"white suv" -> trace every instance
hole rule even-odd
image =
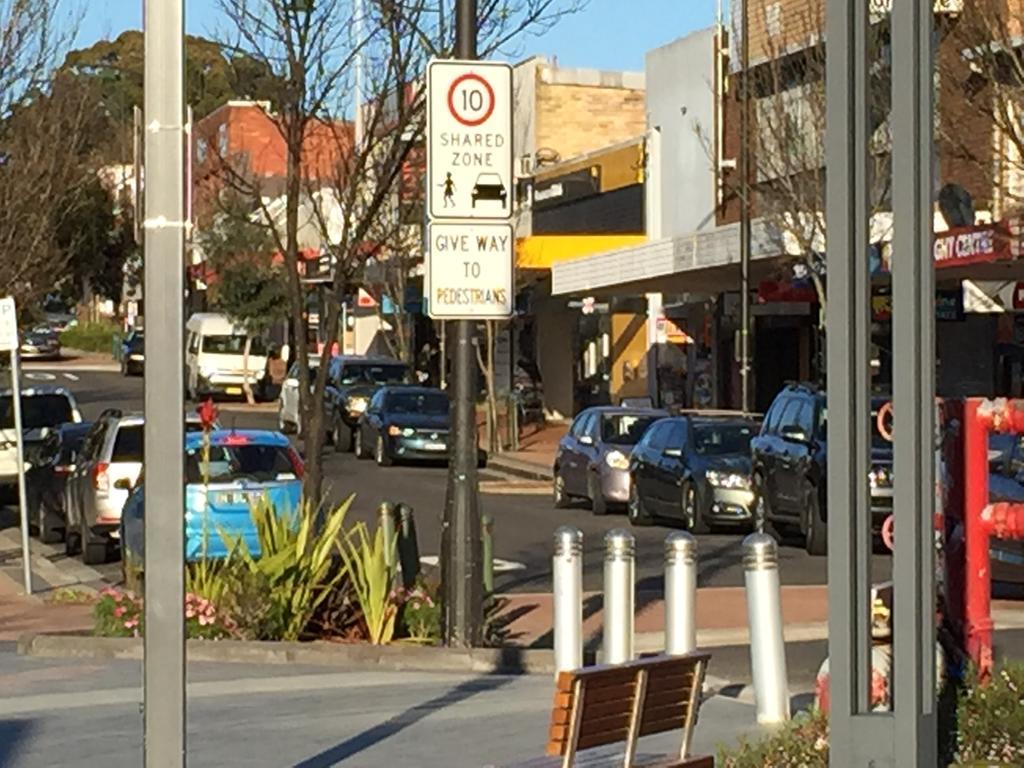
[[[26,460],[30,460],[33,445],[44,440],[50,432],[62,424],[71,422],[78,423],[82,421],[82,417],[72,393],[61,386],[40,386],[21,390],[22,436]],[[18,479],[16,433],[14,429],[13,396],[11,389],[0,391],[0,486],[14,486]]]

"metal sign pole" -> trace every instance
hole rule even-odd
[[[12,399],[14,427],[16,435],[16,463],[18,474],[18,487],[21,529],[21,539],[23,558],[23,577],[25,594],[29,596],[32,592],[32,586],[29,525],[25,475],[23,429],[21,405],[19,352],[17,348],[11,350]]]
[[[150,510],[144,531],[146,555],[144,689],[145,713],[145,764],[147,768],[181,768],[185,763],[184,557],[184,438],[183,317],[185,233],[186,229],[184,75],[184,0],[146,0],[144,21],[145,51],[145,245],[144,291],[146,320],[145,435],[145,508]]]

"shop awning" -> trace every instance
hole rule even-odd
[[[645,235],[541,235],[524,238],[517,241],[517,265],[519,269],[550,270],[554,264],[577,260],[596,254],[642,244],[646,242]]]

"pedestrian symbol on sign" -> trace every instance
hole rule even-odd
[[[452,174],[448,172],[444,181],[440,186],[443,190],[444,206],[446,208],[455,206],[454,199],[455,184],[452,178]]]

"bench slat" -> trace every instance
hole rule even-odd
[[[620,684],[616,686],[593,689],[587,686],[586,703],[601,703],[621,700],[630,702],[635,693],[635,684]],[[573,704],[573,693],[557,693],[554,700],[554,706],[561,709],[571,708]]]
[[[645,701],[645,711],[659,707],[688,702],[690,698],[690,689],[682,689],[649,694]]]
[[[659,693],[673,691],[688,691],[692,685],[696,670],[692,669],[684,673],[672,674],[667,675],[660,673],[651,676],[649,687],[650,693]]]
[[[581,741],[585,738],[601,738],[603,734],[629,727],[630,719],[630,713],[626,712],[607,717],[584,720],[581,723],[580,737]],[[552,725],[549,729],[549,740],[554,742],[567,740],[569,733],[569,725]],[[614,743],[610,741],[596,743],[593,745]]]
[[[594,703],[588,697],[584,707],[584,719],[609,717],[619,715],[629,715],[631,711],[631,703],[628,699]],[[572,718],[572,710],[563,708],[552,710],[552,725],[568,725]]]

